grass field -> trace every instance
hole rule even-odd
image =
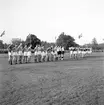
[[[69,55],[67,53],[65,56],[65,60],[63,61],[53,62],[35,63],[16,65],[8,65],[7,59],[7,55],[0,55],[0,105],[104,105],[104,53],[94,53],[90,56],[82,59],[77,60],[69,59]]]

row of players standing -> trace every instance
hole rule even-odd
[[[64,47],[58,47],[60,46],[56,47],[58,46],[52,47],[52,46],[48,48],[45,50],[44,47],[36,46],[35,49],[34,53],[35,51],[34,56],[34,61],[37,62],[51,61],[62,60],[64,59]]]
[[[28,46],[26,44],[23,48],[22,42],[19,46],[15,45],[16,46],[10,45],[8,48],[8,58],[9,64],[15,64],[19,63],[19,64],[23,63],[27,63],[31,62],[31,58],[34,58],[34,62],[38,62],[51,61],[55,61],[60,59],[61,60],[65,59],[64,58],[64,47],[58,47],[60,46],[56,47],[58,46],[52,47],[52,46],[46,49],[44,49],[44,46],[37,45],[34,49],[30,48],[32,47],[32,45]]]
[[[74,58],[75,59],[79,58],[83,58],[87,56],[91,55],[92,51],[92,48],[87,48],[73,47],[69,47],[69,50],[70,58]]]
[[[31,54],[31,44],[28,48],[26,44],[23,48],[22,42],[19,46],[15,45],[12,45],[12,44],[8,46],[8,60],[9,64],[14,64],[21,63],[19,64],[24,63],[25,63],[29,62]]]

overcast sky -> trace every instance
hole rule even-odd
[[[104,0],[0,0],[0,33],[5,30],[5,37],[4,35],[1,39],[5,42],[11,42],[9,41],[13,38],[20,38],[24,40],[26,39],[26,37],[29,33],[34,34],[39,38],[44,41],[53,42],[55,42],[55,37],[58,37],[61,32],[65,32],[65,34],[73,36],[76,40],[77,43],[82,44],[90,43],[93,37],[94,38],[95,37],[97,39],[98,43],[102,43],[104,38]],[[82,32],[83,37],[79,40],[78,37]]]

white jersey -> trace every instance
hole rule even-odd
[[[60,51],[61,51],[61,47],[57,47],[57,52]]]
[[[61,51],[64,51],[64,47],[63,48],[62,46]]]
[[[69,48],[70,54],[71,56],[73,53],[73,49],[71,48]]]
[[[77,49],[74,49],[73,54],[77,54]]]

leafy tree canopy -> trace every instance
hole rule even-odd
[[[12,38],[12,40],[11,41],[13,45],[20,45],[20,43],[23,43],[24,45],[25,42],[19,38]]]
[[[92,41],[92,47],[95,51],[97,49],[98,45],[96,38],[93,38]]]
[[[0,40],[0,49],[3,49],[4,47],[3,42],[4,41]]]
[[[25,42],[27,45],[28,47],[31,43],[32,47],[32,48],[37,47],[35,46],[39,44],[40,45],[41,44],[41,40],[38,38],[37,37],[37,36],[33,34],[29,34],[27,37]]]
[[[44,46],[45,50],[46,49],[49,47],[53,46],[54,48],[55,44],[56,43],[50,43],[45,41],[41,41],[41,46]]]
[[[64,48],[68,50],[68,48],[73,46],[74,47],[78,46],[79,45],[75,43],[75,40],[72,36],[68,35],[66,35],[63,31],[59,36],[57,40],[56,41],[57,46],[64,46]]]

